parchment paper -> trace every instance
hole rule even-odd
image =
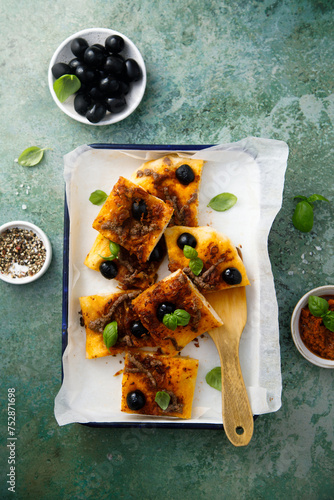
[[[199,225],[209,225],[230,237],[235,245],[241,247],[244,261],[251,284],[247,288],[248,320],[240,342],[240,362],[252,409],[254,415],[277,411],[281,405],[281,383],[278,310],[272,273],[267,248],[267,239],[271,225],[281,206],[285,172],[287,164],[288,146],[285,142],[258,138],[248,138],[235,143],[219,145],[196,152],[178,152],[183,156],[205,159],[199,197]],[[76,149],[64,157],[64,173],[70,220],[68,344],[63,356],[64,379],[60,390],[55,399],[55,415],[59,426],[75,422],[136,423],[181,422],[177,419],[124,414],[120,410],[122,374],[116,374],[124,367],[124,355],[120,355],[94,359],[85,359],[85,331],[79,322],[79,296],[110,293],[117,290],[115,280],[107,281],[98,272],[88,269],[83,263],[97,235],[91,224],[101,208],[89,203],[89,195],[97,188],[109,193],[120,175],[127,177],[146,160],[159,157],[171,151],[131,150],[95,149],[85,145]],[[221,393],[206,384],[205,374],[219,364],[219,357],[212,341],[206,333],[199,341],[199,347],[193,341],[181,351],[182,356],[188,356],[200,360],[191,420],[185,422],[201,424],[221,424]],[[216,212],[206,207],[209,199],[222,192],[232,192],[239,199],[233,208],[225,212]],[[159,270],[159,280],[168,274],[166,260]]]

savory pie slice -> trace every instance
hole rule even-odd
[[[165,241],[163,236],[159,241],[152,253],[150,258],[146,263],[139,262],[136,256],[121,246],[117,258],[112,261],[116,269],[116,274],[114,279],[119,283],[120,288],[125,289],[145,289],[155,283],[157,278],[157,271],[166,252]],[[111,242],[99,232],[94,243],[84,262],[85,265],[92,270],[99,271],[101,264],[105,261],[102,256],[110,256],[109,243]]]
[[[133,300],[132,304],[135,312],[154,340],[164,353],[174,355],[199,335],[211,329],[222,325],[222,321],[208,302],[182,270],[178,270],[144,291]],[[177,320],[177,325],[172,323]]]
[[[198,360],[180,357],[171,357],[145,352],[137,352],[135,353],[126,353],[125,360],[125,365],[122,382],[122,390],[121,411],[132,414],[139,414],[175,417],[186,419],[191,418],[192,405],[195,389],[198,366]]]
[[[152,252],[162,235],[172,216],[173,208],[160,199],[150,194],[141,187],[122,177],[120,177],[101,209],[93,224],[93,228],[95,229],[108,239],[124,247],[131,253],[135,254],[140,262],[146,262],[149,258]]]
[[[132,299],[141,292],[133,291],[131,292],[122,292],[105,295],[96,295],[80,297],[80,303],[83,323],[86,331],[86,358],[94,358],[117,354],[127,349],[131,350],[149,346],[155,346],[155,343],[146,330],[142,326],[138,320],[138,316],[134,313],[132,306]],[[117,321],[118,338],[116,343],[108,349],[103,339],[103,330],[109,323]]]
[[[202,170],[204,162],[201,160],[186,159],[174,154],[170,154],[156,160],[146,162],[132,174],[131,179],[134,183],[139,184],[151,194],[160,198],[173,207],[174,211],[170,226],[174,225],[197,226],[198,195],[201,178]]]
[[[214,229],[206,226],[194,228],[177,226],[177,227],[168,228],[165,232],[165,236],[168,254],[170,272],[173,272],[178,269],[182,269],[193,282],[201,292],[205,293],[214,291],[221,290],[235,286],[242,286],[249,285],[249,281],[244,264],[236,248],[228,237],[218,232]],[[201,259],[203,263],[203,269],[197,277],[191,270],[190,259],[184,255],[184,243],[194,247],[198,254],[197,258]]]

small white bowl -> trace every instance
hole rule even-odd
[[[310,295],[323,296],[334,295],[334,285],[328,285],[315,288],[306,293],[299,301],[295,307],[292,315],[291,322],[291,330],[293,339],[297,349],[302,354],[304,358],[315,365],[325,368],[334,368],[334,360],[328,360],[320,357],[311,352],[305,345],[302,340],[300,336],[299,325],[301,309],[308,305],[308,299]]]
[[[139,105],[143,97],[145,91],[147,78],[145,64],[142,55],[134,43],[126,36],[114,30],[103,28],[90,28],[78,32],[72,35],[62,42],[55,52],[50,62],[48,73],[48,81],[51,94],[56,104],[62,111],[75,120],[88,125],[109,125],[121,121],[131,114]],[[92,123],[85,117],[77,113],[74,108],[74,95],[69,97],[65,102],[61,103],[58,99],[54,91],[53,86],[55,79],[52,73],[52,68],[54,64],[62,62],[67,63],[75,57],[72,52],[70,47],[73,40],[78,37],[86,39],[89,45],[97,43],[104,45],[106,38],[112,35],[120,35],[124,40],[125,46],[121,54],[125,59],[132,58],[138,63],[142,73],[140,80],[131,83],[131,88],[129,92],[126,96],[127,105],[123,111],[118,113],[107,113],[105,117],[98,123]]]
[[[32,282],[36,280],[42,276],[46,271],[51,263],[52,255],[52,248],[49,239],[45,233],[40,228],[33,224],[29,222],[23,221],[13,221],[7,223],[0,226],[0,236],[5,230],[14,228],[25,229],[30,230],[34,232],[43,243],[46,251],[46,256],[45,261],[41,269],[35,274],[31,276],[19,277],[13,277],[9,274],[4,274],[0,272],[0,279],[8,283],[15,284],[27,284]]]

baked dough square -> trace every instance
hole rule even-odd
[[[158,242],[159,249],[157,249],[157,254],[158,260],[153,260],[154,250],[148,261],[144,263],[140,262],[134,254],[130,254],[128,250],[121,246],[117,258],[113,261],[117,268],[118,272],[114,279],[118,282],[120,288],[125,290],[132,289],[140,289],[144,290],[156,282],[157,278],[157,272],[161,262],[166,253],[166,248],[164,236]],[[87,267],[95,271],[99,271],[100,265],[105,260],[101,256],[106,256],[110,255],[109,245],[110,241],[99,232],[84,262]]]
[[[196,382],[198,366],[198,360],[180,357],[170,357],[153,353],[143,352],[126,353],[125,360],[125,365],[122,382],[122,390],[121,411],[132,414],[143,414],[147,415],[175,417],[185,419],[191,418],[192,406]],[[145,399],[145,403],[142,408],[135,410],[130,409],[127,402],[127,395],[135,391],[141,391]],[[169,404],[164,411],[155,400],[157,392],[166,392],[170,398]]]
[[[177,226],[179,227],[168,228],[165,232],[165,236],[169,262],[168,266],[171,272],[182,269],[195,284],[202,293],[206,293],[214,291],[222,290],[236,286],[245,286],[250,284],[245,267],[236,247],[232,244],[231,240],[225,235],[208,226],[194,228]],[[190,260],[184,256],[183,249],[179,248],[177,242],[182,233],[188,233],[194,236],[197,242],[195,249],[198,253],[198,257],[203,261],[204,266],[199,276],[195,276],[189,267]],[[227,270],[235,269],[241,274],[239,275],[234,271],[239,277],[238,283],[232,284],[224,280],[222,275]]]
[[[173,216],[169,225],[176,225],[197,226],[198,195],[204,161],[200,160],[196,160],[189,158],[181,158],[177,155],[170,154],[158,159],[146,162],[132,174],[131,179],[134,183],[138,184],[148,191],[148,192],[170,204],[174,210]],[[176,170],[183,165],[188,165],[193,172],[194,178],[189,184],[185,185],[180,182],[176,175]]]
[[[169,222],[173,213],[173,208],[158,198],[150,194],[144,189],[121,176],[113,188],[107,199],[93,223],[93,228],[95,229],[108,239],[124,247],[131,253],[135,254],[140,262],[146,262],[149,258],[154,248],[158,242]],[[138,221],[133,215],[132,208],[134,203],[145,205],[146,209],[146,213],[142,213]]]
[[[177,270],[140,294],[132,302],[134,310],[139,317],[143,325],[149,330],[150,334],[163,353],[173,355],[182,350],[187,344],[198,336],[211,329],[222,325],[222,321],[218,315],[202,294],[198,290],[187,276],[181,270]],[[190,320],[188,324],[184,326],[179,326],[174,330],[169,329],[157,316],[157,311],[160,305],[167,302],[173,304],[175,308],[183,310],[190,314]]]
[[[134,291],[131,292],[122,292],[110,294],[87,296],[79,298],[81,308],[82,320],[83,325],[86,331],[86,358],[92,359],[120,353],[128,349],[132,350],[144,347],[154,347],[155,343],[149,333],[141,338],[137,338],[132,334],[130,329],[133,322],[138,320],[138,316],[134,313],[132,306],[132,298],[140,292]],[[106,325],[113,321],[117,321],[118,329],[118,339],[116,344],[108,349],[105,344],[103,338],[103,330]]]

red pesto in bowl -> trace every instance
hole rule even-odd
[[[326,328],[323,323],[322,318],[313,316],[310,312],[308,306],[301,309],[301,311],[299,323],[300,337],[307,348],[316,355],[324,359],[334,360],[334,333]],[[329,305],[329,310],[334,311],[334,295],[321,297],[328,301]]]

